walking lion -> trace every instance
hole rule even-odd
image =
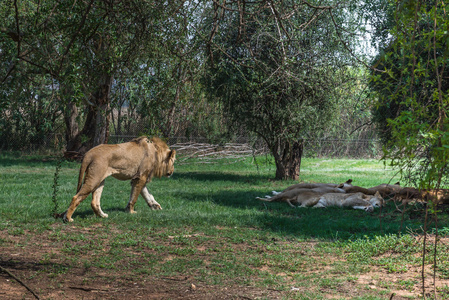
[[[91,207],[96,215],[105,218],[109,216],[101,210],[100,200],[104,185],[105,179],[110,176],[120,180],[131,180],[131,194],[126,209],[131,213],[135,213],[134,206],[140,193],[152,209],[163,209],[148,191],[146,184],[154,177],[169,177],[173,174],[176,151],[170,150],[166,143],[156,137],[150,139],[146,137],[140,137],[126,143],[116,144],[104,144],[96,146],[87,152],[84,157],[79,172],[77,192],[73,198],[69,207],[66,211],[58,216],[63,218],[63,222],[73,222],[72,215],[79,204],[92,192],[92,198]]]

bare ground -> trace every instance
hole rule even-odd
[[[228,284],[212,284],[196,281],[195,271],[189,275],[163,276],[159,274],[136,274],[135,270],[126,267],[122,268],[106,269],[84,265],[78,261],[74,263],[73,253],[67,256],[62,247],[58,247],[54,240],[45,233],[29,233],[13,235],[4,230],[0,232],[1,249],[0,256],[0,299],[37,299],[26,287],[15,280],[12,276],[17,277],[41,299],[282,299],[297,298],[308,292],[311,299],[310,292],[315,291],[328,299],[361,297],[365,294],[374,295],[386,299],[419,299],[422,289],[420,268],[409,268],[407,272],[399,273],[389,273],[384,269],[374,267],[350,280],[345,280],[341,283],[327,287],[318,286],[311,282],[309,286],[295,287],[290,274],[284,274],[287,282],[291,280],[291,289],[278,290],[257,285],[239,284],[238,278],[230,280]],[[328,264],[321,264],[320,261],[331,261],[337,258],[329,257],[316,257],[317,264],[300,271],[304,274],[319,273],[331,279],[338,279],[339,274],[331,271]],[[430,292],[434,289],[431,280],[432,274],[430,266],[427,271],[426,291]],[[437,279],[437,288],[443,288],[449,286],[449,280]],[[313,242],[303,244],[303,248],[314,247]],[[87,238],[90,239],[96,234],[85,232]],[[171,258],[168,254],[161,259],[170,260]],[[203,259],[207,260],[212,258],[202,255]],[[270,271],[269,267],[263,267],[264,271]],[[408,282],[415,284],[403,285]],[[203,250],[198,247],[198,253]],[[87,255],[80,252],[80,256]]]

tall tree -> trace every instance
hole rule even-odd
[[[332,117],[333,109],[338,102],[337,95],[334,91],[346,81],[351,74],[348,70],[351,62],[341,42],[344,34],[337,31],[348,12],[355,8],[350,6],[318,6],[305,1],[275,1],[261,2],[239,1],[225,2],[213,1],[209,32],[206,49],[209,60],[209,71],[205,77],[210,94],[220,100],[230,119],[263,138],[275,159],[277,179],[298,179],[299,175],[304,139],[315,135],[324,129],[326,124]]]
[[[449,170],[446,165],[449,158],[449,122],[447,111],[449,104],[449,70],[447,66],[449,59],[449,43],[448,38],[449,24],[446,7],[442,1],[409,0],[394,3],[390,8],[386,23],[392,24],[388,42],[383,44],[381,53],[372,63],[378,71],[373,73],[371,86],[377,93],[377,105],[375,111],[375,119],[378,123],[386,146],[385,158],[401,171],[405,179],[418,188],[438,188],[449,182]]]

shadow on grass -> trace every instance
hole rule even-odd
[[[194,180],[200,182],[222,181],[239,182],[245,182],[247,183],[252,182],[267,181],[273,178],[263,174],[252,174],[244,175],[232,173],[222,172],[182,172],[176,173],[176,170],[173,175],[173,179],[178,180]]]
[[[60,264],[56,264],[53,262],[37,262],[29,260],[29,261],[17,259],[11,260],[6,260],[0,259],[0,266],[1,266],[9,271],[27,271],[25,272],[32,271],[39,271],[51,269],[52,270],[66,270],[70,267],[68,265]]]
[[[0,156],[1,166],[4,167],[18,166],[23,167],[28,167],[32,168],[37,167],[52,167],[56,165],[60,157],[52,156],[21,156],[19,153],[16,158],[12,154],[8,154],[4,156]],[[72,165],[79,168],[79,163],[72,161],[68,161],[64,160],[64,164]]]
[[[90,205],[90,199],[86,199],[81,206],[77,208],[72,216],[72,218],[88,219],[89,218],[96,218],[99,220],[104,219],[96,216]],[[109,215],[111,213],[129,213],[125,211],[126,204],[122,206],[124,207],[114,206],[106,208],[108,209],[103,209],[103,212]],[[84,202],[89,202],[89,204],[84,204]],[[64,213],[65,210],[60,211]]]
[[[235,217],[240,219],[235,222],[241,226],[254,227],[261,230],[274,232],[286,236],[332,240],[339,239],[348,239],[387,234],[396,234],[402,229],[417,227],[411,220],[406,220],[401,226],[400,213],[395,213],[393,219],[391,215],[394,210],[392,204],[382,211],[382,216],[378,208],[372,213],[354,209],[333,207],[327,208],[292,208],[285,203],[265,202],[255,199],[257,192],[218,191],[205,199],[201,194],[191,193],[185,193],[174,196],[181,197],[187,201],[198,202],[212,201],[215,205],[237,209],[244,212],[237,213]],[[214,225],[225,225],[227,221],[218,216]],[[390,218],[385,218],[386,210],[390,214]],[[234,217],[231,211],[228,216]]]
[[[266,202],[254,199],[258,197],[262,197],[270,191],[259,192],[264,189],[263,182],[267,183],[271,178],[266,175],[251,174],[247,175],[217,172],[187,172],[178,174],[176,178],[181,180],[186,179],[195,181],[195,184],[202,183],[207,184],[213,181],[225,181],[239,184],[238,188],[225,190],[221,189],[206,195],[200,191],[196,192],[191,189],[179,190],[172,193],[173,198],[186,200],[188,202],[211,202],[217,205],[242,210],[248,210],[247,214],[243,213],[238,216],[240,224],[250,227],[256,227],[262,230],[268,230],[283,235],[290,236],[325,239],[349,239],[366,236],[389,234],[396,234],[402,231],[418,228],[422,223],[412,219],[407,214],[402,222],[401,215],[392,202],[381,211],[377,209],[372,213],[368,213],[362,210],[356,210],[349,208],[330,207],[326,208],[292,208],[285,203],[271,202]],[[228,215],[233,216],[232,212]],[[163,202],[159,203],[164,206]]]

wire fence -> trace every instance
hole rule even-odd
[[[111,109],[108,143],[113,144],[125,142],[142,135],[157,135],[165,138],[168,144],[182,155],[201,158],[205,161],[225,157],[244,156],[268,154],[269,150],[263,139],[257,137],[242,126],[238,126],[226,118],[225,114],[216,106],[204,101],[193,106],[177,106],[177,110],[162,112],[160,118],[142,112],[140,108],[130,106]],[[317,138],[304,140],[303,157],[368,158],[379,158],[382,152],[380,144],[376,137],[376,131],[374,126],[359,126],[364,123],[364,119],[348,119],[341,120],[338,126],[325,133],[331,136],[341,138]],[[14,150],[25,153],[54,154],[62,152],[65,148],[64,119],[60,117],[49,127],[44,130],[35,124],[36,120],[25,114],[18,118],[13,118],[12,112],[8,110],[1,115],[5,118],[0,122],[0,151]]]
[[[269,150],[265,143],[260,139],[256,139],[244,136],[236,137],[225,143],[216,143],[212,142],[207,138],[199,136],[192,137],[178,136],[172,136],[165,139],[172,149],[176,149],[179,154],[189,158],[195,157],[208,161],[220,158],[237,158],[249,156],[269,154]],[[382,149],[379,140],[375,139],[312,139],[305,140],[303,157],[332,158],[379,158],[382,153]],[[41,154],[54,154],[63,150],[65,143],[64,137],[60,134],[51,134],[37,142],[29,141],[16,141],[17,144],[12,148],[28,154],[32,153]],[[112,144],[130,141],[138,135],[111,135],[108,142]]]

